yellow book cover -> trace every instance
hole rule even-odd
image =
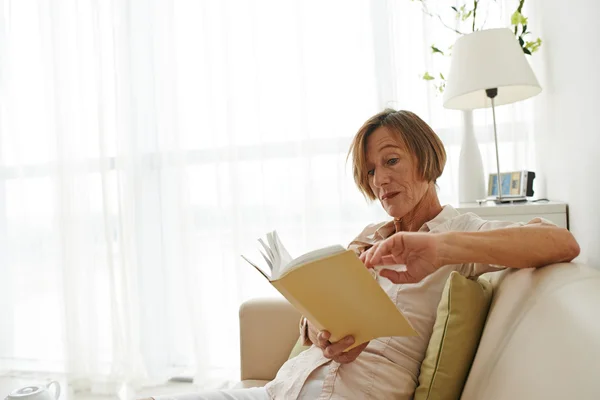
[[[278,291],[303,315],[320,330],[328,330],[331,334],[330,342],[335,342],[350,334],[355,338],[355,342],[348,350],[372,339],[391,336],[416,336],[417,334],[403,315],[355,253],[340,246],[334,246],[317,250],[292,260],[279,239],[276,232],[272,232],[267,235],[268,245],[259,240],[264,249],[263,256],[269,267],[271,275],[244,257],[242,257],[263,274]]]

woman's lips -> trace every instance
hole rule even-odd
[[[387,193],[383,195],[381,199],[382,201],[391,199],[392,198],[399,194],[399,192],[390,192],[392,193]]]

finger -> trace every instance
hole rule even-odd
[[[369,263],[368,256],[369,255],[366,255],[364,260],[363,261],[364,264],[367,269],[372,269],[373,267],[373,265]]]
[[[360,254],[359,258],[368,269],[370,269],[374,267],[368,263],[367,260],[370,253],[370,250],[367,250]]]
[[[366,261],[367,251],[362,252],[359,256],[359,258],[363,264],[365,264],[366,267]],[[368,265],[367,268],[369,268]]]
[[[342,354],[344,350],[354,343],[354,338],[351,336],[347,336],[339,341],[331,344],[325,349],[323,353],[325,357],[332,359]]]
[[[342,364],[346,364],[352,362],[361,354],[364,349],[368,346],[369,342],[367,342],[362,344],[347,352],[344,352],[340,355],[334,358],[334,362],[335,361]]]
[[[364,263],[367,268],[373,268],[374,264],[372,263],[372,259],[373,255],[378,248],[380,244],[381,243],[376,243],[367,251],[365,255],[365,259]]]
[[[317,342],[318,340],[317,346],[324,350],[332,343],[329,342],[330,334],[328,331],[322,330],[324,331],[320,331],[317,335]]]
[[[372,248],[369,249],[362,253],[362,259],[361,259],[367,268],[371,268],[368,261],[369,261],[369,258],[372,251]]]
[[[386,278],[396,284],[415,283],[420,280],[416,279],[406,271],[400,271],[400,272],[388,269],[382,269],[379,273],[382,277]]]
[[[382,265],[382,257],[390,255],[392,250],[394,246],[394,243],[391,237],[381,242],[380,242],[376,249],[374,250],[368,261],[374,265]]]

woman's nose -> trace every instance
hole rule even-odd
[[[376,187],[381,187],[384,185],[389,183],[390,181],[389,173],[388,173],[384,170],[378,170],[380,171],[375,171],[373,179],[373,182]]]

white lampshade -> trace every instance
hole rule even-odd
[[[464,36],[458,39],[453,47],[450,71],[447,81],[443,102],[445,108],[467,110],[490,107],[492,102],[486,95],[485,89],[498,88],[498,93],[495,99],[495,106],[511,103],[538,95],[542,90],[514,34],[507,28],[478,31]]]

